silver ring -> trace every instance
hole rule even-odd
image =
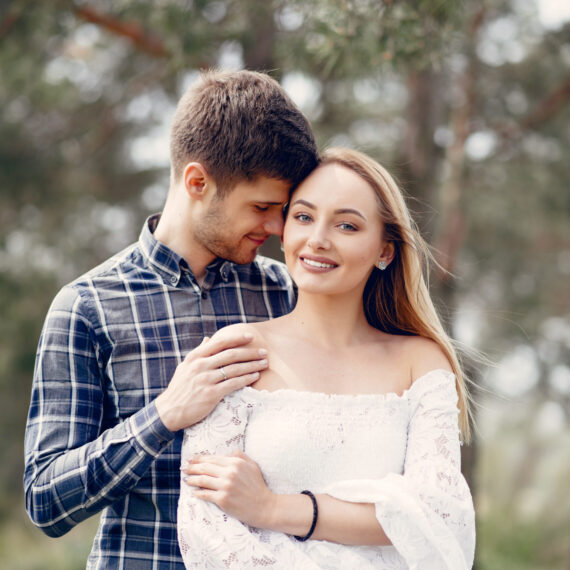
[[[228,379],[227,375],[223,367],[220,367],[219,369],[223,376],[222,381],[224,381]]]

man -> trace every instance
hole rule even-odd
[[[34,523],[50,536],[60,536],[89,516],[103,511],[87,568],[183,568],[176,537],[176,510],[179,491],[181,430],[206,416],[226,393],[253,382],[267,364],[265,355],[248,347],[249,338],[236,337],[222,344],[207,339],[218,329],[234,322],[263,320],[289,312],[294,301],[290,279],[282,265],[255,255],[269,234],[282,234],[282,211],[291,190],[317,165],[317,149],[308,122],[275,81],[262,74],[244,71],[235,73],[206,73],[182,98],[175,113],[171,135],[171,183],[162,215],[149,217],[138,242],[63,288],[52,303],[40,338],[26,436],[26,468],[24,478],[27,510]]]

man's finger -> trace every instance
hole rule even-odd
[[[229,349],[241,347],[249,343],[253,340],[253,335],[250,333],[236,333],[222,336],[221,338],[213,338],[204,346],[205,352],[202,356],[211,356]]]
[[[251,384],[258,380],[260,375],[258,371],[248,374],[229,379],[223,382],[218,383],[217,386],[219,389],[220,400],[227,395],[233,392]]]
[[[252,354],[248,354],[238,361],[232,364],[219,362],[215,364],[211,371],[214,373],[213,380],[216,382],[227,382],[230,378],[235,378],[256,372],[260,372],[266,369],[268,365],[268,361],[267,358],[259,354],[254,353]]]
[[[253,336],[249,333],[235,333],[237,334],[228,335],[221,338],[212,339],[206,336],[200,344],[186,355],[186,358],[201,357],[207,357],[215,355],[223,351],[234,348],[241,347],[249,343],[253,340]]]

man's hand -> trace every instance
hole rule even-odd
[[[156,398],[156,406],[161,419],[167,429],[175,431],[191,426],[201,420],[209,414],[224,396],[256,381],[261,371],[267,368],[267,350],[245,346],[252,342],[253,336],[247,333],[234,333],[211,339],[206,337],[200,345],[190,352],[178,366],[166,390]]]

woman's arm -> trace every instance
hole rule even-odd
[[[325,494],[315,495],[318,506],[318,517],[315,529],[311,539],[328,541],[348,545],[366,545],[371,546],[390,545],[391,543],[376,518],[374,505],[370,503],[352,503],[334,498]],[[304,537],[309,531],[312,521],[313,512],[312,501],[306,495],[296,494],[294,495],[277,495],[276,506],[273,512],[274,521],[268,528],[296,536]]]
[[[204,455],[193,458],[183,470],[185,483],[196,488],[194,492],[195,497],[215,504],[228,514],[253,527],[269,529],[295,536],[307,536],[313,520],[313,505],[310,497],[300,493],[287,495],[273,493],[266,485],[259,466],[241,451],[229,456]],[[377,520],[373,504],[346,502],[324,494],[317,494],[316,498],[318,506],[317,524],[311,538],[350,545],[387,545],[391,544]]]

